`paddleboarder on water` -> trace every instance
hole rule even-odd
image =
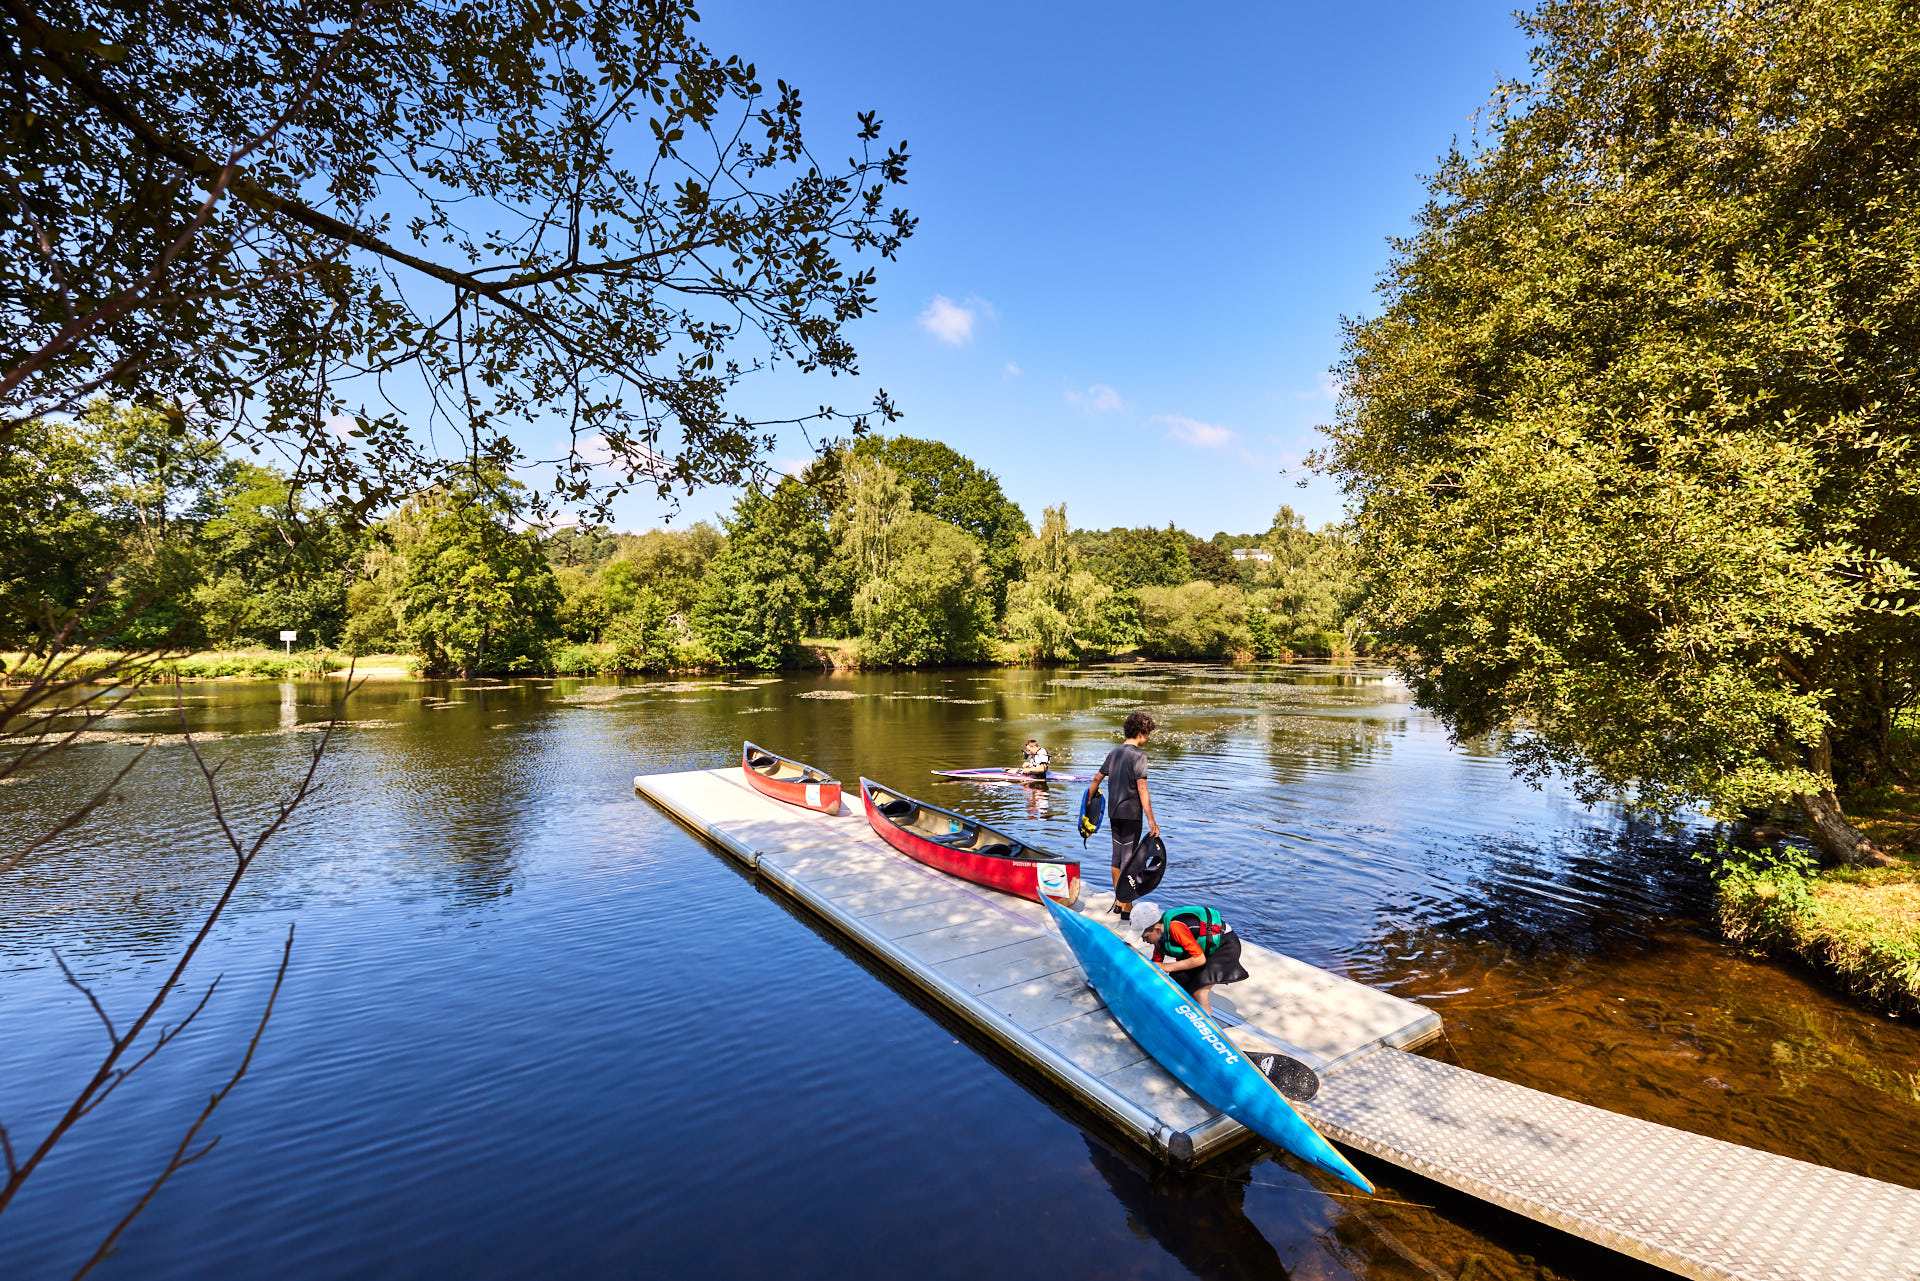
[[[1215,984],[1241,981],[1250,977],[1240,963],[1241,945],[1238,936],[1214,908],[1196,905],[1167,910],[1141,932],[1142,941],[1154,947],[1153,961],[1211,1014],[1210,991]]]
[[[1152,715],[1137,710],[1127,717],[1123,727],[1125,741],[1109,753],[1088,787],[1088,798],[1098,792],[1104,779],[1112,779],[1111,796],[1112,875],[1117,895],[1123,870],[1134,856],[1144,829],[1157,838],[1160,830],[1153,813],[1147,781],[1148,763],[1143,749],[1157,725]],[[1117,899],[1110,910],[1130,922],[1132,902]]]
[[[1021,774],[1042,779],[1046,777],[1050,763],[1048,754],[1036,739],[1029,739],[1024,746],[1022,762],[1017,769]]]

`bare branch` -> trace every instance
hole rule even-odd
[[[295,927],[290,926],[275,979],[261,1016],[240,1063],[225,1084],[214,1094],[181,1139],[172,1156],[138,1200],[108,1233],[90,1257],[74,1274],[74,1281],[78,1281],[113,1253],[121,1236],[171,1177],[181,1169],[205,1156],[219,1141],[218,1136],[196,1151],[188,1152],[201,1130],[232,1091],[247,1074],[284,982],[290,959]]]

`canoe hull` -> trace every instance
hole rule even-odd
[[[863,779],[862,800],[871,827],[891,847],[910,858],[958,878],[1036,902],[1052,896],[1070,905],[1077,902],[1081,887],[1080,868],[1076,862],[981,855],[927,840],[897,825],[882,815]],[[945,813],[933,807],[924,807],[936,813]]]
[[[1278,1146],[1371,1194],[1375,1189],[1226,1038],[1217,1025],[1177,983],[1104,927],[1049,903],[1050,914],[1093,985],[1120,1024],[1156,1061],[1197,1095]]]
[[[747,781],[755,790],[776,800],[825,814],[834,815],[841,811],[842,785],[819,770],[820,782],[808,782],[770,777],[754,769],[750,761],[755,751],[774,756],[765,749],[749,743],[743,747],[742,768]],[[774,760],[808,769],[804,764],[775,756]]]

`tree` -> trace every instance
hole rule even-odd
[[[1177,586],[1194,578],[1188,550],[1194,539],[1169,524],[1164,530],[1148,528],[1116,528],[1104,531],[1075,531],[1074,540],[1088,571],[1119,593],[1147,586]]]
[[[342,640],[347,615],[347,568],[355,550],[350,536],[335,528],[322,512],[309,510],[291,490],[283,473],[273,468],[239,462],[215,496],[216,507],[199,528],[195,549],[204,577],[192,596],[202,634],[215,646],[270,643],[281,630],[296,630],[303,645],[329,645]]]
[[[1914,466],[1920,371],[1920,213],[1909,161],[1920,145],[1920,26],[1902,7],[1804,0],[1759,5],[1662,0],[1564,0],[1522,20],[1537,44],[1531,82],[1501,86],[1486,150],[1445,157],[1414,236],[1395,243],[1378,318],[1350,323],[1340,375],[1347,390],[1326,463],[1357,501],[1372,624],[1399,657],[1415,694],[1461,736],[1504,730],[1516,768],[1531,777],[1562,770],[1588,800],[1623,794],[1660,811],[1701,804],[1721,813],[1791,800],[1829,859],[1858,863],[1877,854],[1844,817],[1839,795],[1894,772],[1889,730],[1920,677],[1920,468]]]
[[[26,649],[41,643],[88,602],[119,560],[119,538],[89,500],[100,484],[97,454],[70,424],[32,421],[0,441],[0,651]]]
[[[1224,586],[1241,586],[1243,578],[1240,563],[1234,560],[1229,550],[1220,546],[1217,542],[1192,542],[1187,549],[1192,576],[1196,579]]]
[[[978,662],[988,658],[993,617],[990,595],[991,577],[977,542],[953,526],[924,513],[908,511],[889,534],[887,563],[882,574],[863,583],[854,597],[854,616],[861,640],[861,654],[867,662],[889,665]]]
[[[1153,656],[1175,658],[1231,657],[1252,653],[1253,639],[1247,623],[1248,608],[1245,594],[1237,586],[1225,587],[1197,580],[1174,587],[1147,587],[1139,590],[1143,650]]]
[[[1100,634],[1100,621],[1108,610],[1114,592],[1080,567],[1079,558],[1070,538],[1064,504],[1046,508],[1040,533],[1021,544],[1022,577],[1009,586],[1006,620],[1006,633],[1040,661],[1073,661],[1098,645],[1095,638]]]
[[[424,529],[405,550],[406,567],[396,595],[402,631],[430,671],[456,671],[464,678],[478,672],[523,670],[536,664],[552,631],[562,594],[534,536],[509,529],[510,509],[495,494],[498,481],[492,487],[434,493],[419,504]]]
[[[722,662],[766,669],[788,665],[797,658],[808,621],[817,615],[821,602],[820,567],[828,548],[827,535],[800,480],[787,476],[770,492],[758,486],[748,487],[725,522],[727,542],[708,563],[692,615],[693,631]]]
[[[181,432],[279,448],[295,486],[343,498],[362,519],[451,471],[506,471],[521,455],[509,432],[542,418],[570,439],[548,499],[604,511],[615,493],[639,483],[660,491],[759,476],[779,423],[867,423],[831,410],[757,422],[728,409],[729,392],[759,367],[858,372],[845,326],[872,310],[874,273],[846,261],[869,250],[891,259],[915,223],[884,196],[907,176],[904,145],[873,154],[882,126],[871,112],[858,116],[858,156],[842,167],[816,159],[802,134],[800,93],[700,44],[692,0],[485,5],[455,0],[228,5],[205,0],[6,0],[8,38],[0,44],[0,78],[13,90],[7,144],[22,161],[0,191],[0,287],[10,318],[0,352],[0,435],[29,419],[73,412],[102,392],[167,414]],[[396,391],[432,407],[409,423],[388,408]],[[450,431],[460,447],[436,454],[432,434]],[[874,408],[888,422],[895,412],[882,392]]]
[[[879,461],[891,469],[904,485],[913,508],[947,522],[977,540],[991,576],[994,617],[1004,616],[1008,584],[1019,572],[1021,543],[1032,531],[1021,507],[1006,498],[996,476],[943,443],[904,436],[882,437],[869,436],[854,442],[854,457]]]

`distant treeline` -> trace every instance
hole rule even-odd
[[[1284,506],[1267,532],[1197,539],[1177,528],[1071,530],[1063,507],[1048,507],[1037,531],[991,473],[939,442],[867,437],[772,486],[746,490],[722,524],[633,535],[573,526],[545,532],[519,521],[516,484],[482,471],[461,486],[430,491],[360,528],[291,492],[286,474],[172,433],[164,414],[102,403],[72,423],[27,423],[0,447],[0,649],[24,649],[68,619],[104,643],[218,649],[277,644],[281,630],[298,631],[300,647],[414,655],[428,672],[630,672],[803,665],[823,641],[866,665],[1070,660],[1129,652],[1177,659],[1350,654],[1362,647],[1351,539],[1342,526],[1313,531]]]

